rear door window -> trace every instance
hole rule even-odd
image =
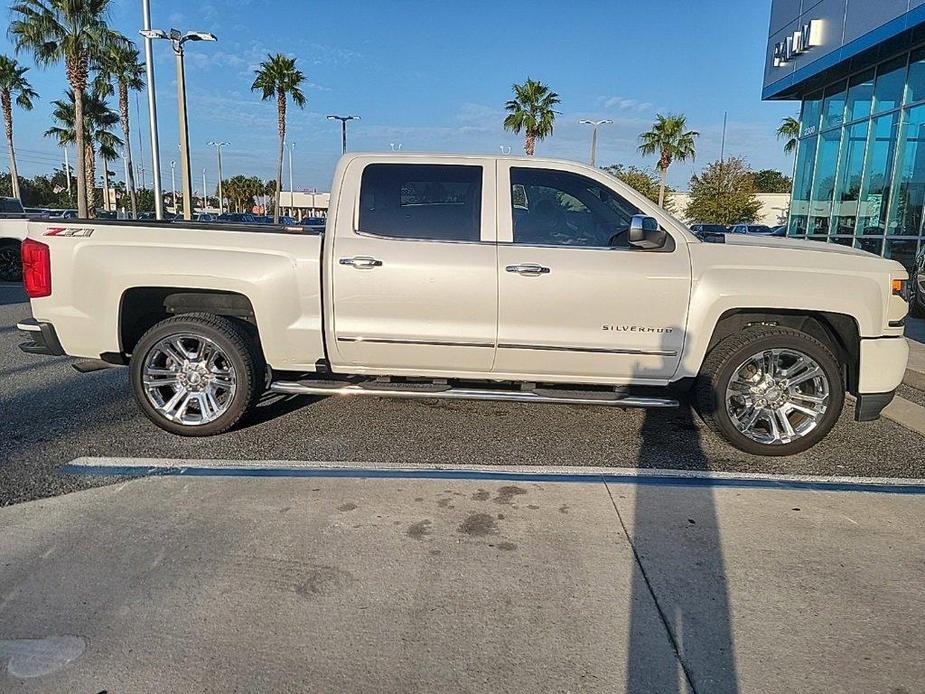
[[[410,239],[478,242],[481,236],[482,166],[465,165],[397,164],[371,164],[364,169],[361,181],[358,232],[381,236]]]

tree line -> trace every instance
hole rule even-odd
[[[731,224],[737,222],[752,222],[757,218],[761,205],[755,196],[759,193],[789,193],[793,181],[780,171],[769,169],[752,172],[743,157],[729,157],[709,164],[703,171],[690,179],[690,203],[684,212],[688,219],[709,223]],[[613,165],[602,168],[670,212],[673,208],[670,198],[672,190],[667,184],[668,169],[673,163],[694,159],[699,132],[687,129],[687,120],[684,114],[657,114],[652,127],[639,135],[638,151],[644,156],[656,156],[655,172],[635,166]],[[513,98],[505,103],[507,114],[503,122],[504,129],[524,135],[524,153],[529,156],[534,155],[537,142],[552,135],[558,111],[554,109],[560,102],[560,96],[544,83],[528,78],[524,83],[512,85]],[[777,131],[778,139],[785,139],[784,152],[791,154],[796,151],[800,127],[797,118],[789,117],[783,120]]]
[[[109,190],[109,163],[123,153],[127,170],[125,185],[133,216],[143,210],[135,184],[130,142],[129,93],[143,88],[142,76],[145,68],[134,42],[107,25],[106,16],[112,0],[19,0],[12,5],[9,32],[17,53],[30,52],[36,65],[44,68],[63,64],[70,88],[63,99],[53,101],[53,125],[44,133],[63,146],[73,145],[76,151],[75,174],[72,182],[76,191],[76,206],[81,219],[94,216],[97,203],[96,164],[98,155],[103,163],[103,191]],[[289,99],[300,108],[306,103],[300,87],[305,79],[294,58],[279,54],[267,56],[256,71],[251,89],[260,93],[263,100],[275,99],[277,106],[277,129],[279,137],[274,215],[278,222],[287,104]],[[16,197],[24,198],[18,174],[13,137],[13,104],[24,110],[31,110],[38,95],[28,80],[29,67],[22,65],[14,57],[0,55],[0,98],[10,159],[10,193]],[[31,183],[32,205],[49,198],[37,176]],[[118,102],[118,114],[107,104],[107,98],[116,95]],[[114,132],[117,125],[121,126],[121,135]]]

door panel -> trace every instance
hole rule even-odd
[[[468,159],[455,166],[451,161],[444,165],[370,164],[364,171],[356,221],[348,218],[349,227],[339,218],[335,235],[331,271],[334,309],[333,338],[329,340],[334,366],[372,369],[384,373],[394,370],[414,371],[489,372],[494,357],[497,325],[497,264],[494,163]],[[474,189],[470,170],[478,168],[482,171],[481,190]]]
[[[579,378],[649,379],[658,381],[669,378],[677,367],[683,343],[690,284],[690,268],[685,246],[667,254],[636,251],[514,246],[506,244],[499,246],[499,336],[494,370],[499,373],[566,376]],[[507,267],[530,264],[548,268],[548,272],[527,274],[507,271]]]
[[[676,371],[684,341],[690,291],[690,261],[686,242],[672,240],[664,250],[644,251],[629,246],[625,235],[633,215],[641,213],[640,205],[619,194],[607,175],[563,164],[549,170],[540,161],[499,166],[499,246],[498,255],[499,309],[498,342],[494,371],[540,380],[543,376],[594,381],[637,381],[664,382]]]

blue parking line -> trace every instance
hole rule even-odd
[[[156,467],[137,465],[115,466],[66,464],[61,470],[68,474],[99,476],[130,476],[135,477],[158,476],[215,477],[393,479],[415,479],[582,483],[605,483],[673,487],[729,488],[851,492],[869,492],[893,494],[925,495],[925,482],[893,483],[863,482],[832,482],[809,480],[726,477],[716,478],[650,474],[644,475],[596,473],[560,473],[431,469],[320,468],[254,467],[198,467],[194,466]]]

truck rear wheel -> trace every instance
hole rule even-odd
[[[145,415],[160,427],[172,433],[188,436],[205,436],[219,434],[233,427],[255,404],[263,389],[265,368],[259,348],[244,326],[230,319],[206,313],[182,314],[157,323],[144,334],[133,351],[130,367],[132,384],[136,399]]]
[[[695,389],[695,405],[702,418],[710,427],[738,449],[751,454],[774,456],[792,455],[809,449],[828,433],[840,416],[844,401],[844,386],[839,364],[829,348],[811,335],[792,329],[774,326],[753,326],[725,339],[710,351],[705,360]]]

